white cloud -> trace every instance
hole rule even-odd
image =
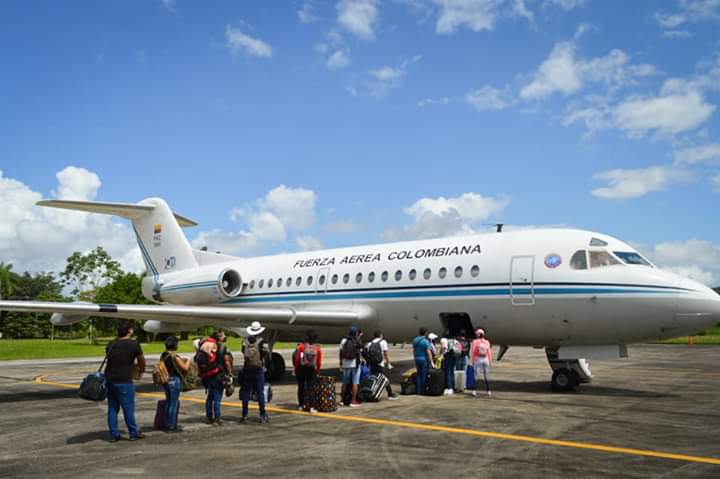
[[[191,245],[196,248],[208,247],[210,251],[233,255],[246,255],[256,250],[260,244],[259,238],[251,232],[242,231],[236,232],[228,232],[218,229],[214,229],[209,231],[200,232],[195,239],[191,241]]]
[[[544,98],[554,93],[560,93],[567,95],[578,92],[582,88],[584,83],[589,81],[605,83],[608,87],[617,88],[631,83],[635,77],[642,77],[651,75],[656,73],[656,69],[651,65],[645,64],[633,65],[629,64],[630,59],[622,50],[614,49],[604,56],[588,59],[576,58],[576,46],[574,41],[564,41],[556,44],[548,57],[538,68],[532,81],[521,89],[520,96],[524,99],[528,100]]]
[[[488,85],[486,85],[478,89],[470,91],[465,95],[465,102],[469,104],[478,111],[495,111],[504,109],[508,107],[512,104],[512,99],[506,91],[494,88]]]
[[[417,55],[409,59],[404,60],[399,66],[394,67],[386,65],[380,68],[368,71],[369,80],[363,79],[347,87],[348,91],[354,96],[369,95],[367,96],[381,97],[385,95],[392,89],[400,87],[407,72],[407,68],[421,59],[421,55]]]
[[[685,23],[686,19],[684,15],[678,14],[666,14],[658,12],[655,14],[655,18],[659,25],[665,28],[673,28],[677,27],[682,24]]]
[[[655,13],[655,18],[659,25],[664,28],[673,28],[686,23],[695,23],[720,19],[720,0],[677,0],[679,11],[671,13],[659,12]]]
[[[510,198],[506,197],[499,198],[491,197],[485,197],[476,193],[466,193],[460,196],[451,198],[442,197],[421,199],[403,211],[414,219],[411,225],[402,227],[385,229],[384,236],[388,240],[430,238],[444,236],[470,234],[474,232],[473,225],[490,217],[500,212],[510,204]]]
[[[313,251],[323,249],[323,245],[321,241],[314,237],[310,236],[300,236],[296,238],[296,245],[300,251]]]
[[[720,192],[720,174],[716,174],[710,177],[710,179],[713,186],[715,192]]]
[[[525,5],[525,0],[514,0],[513,3],[511,13],[512,16],[521,17],[526,19],[532,24],[534,24],[534,16],[533,12],[528,9],[526,3]]]
[[[426,106],[437,105],[448,105],[451,101],[449,97],[441,97],[436,99],[432,98],[426,98],[418,101],[417,104],[421,108]]]
[[[327,58],[326,67],[331,70],[334,70],[346,67],[350,64],[349,49],[341,49],[336,51],[331,55]]]
[[[253,56],[268,58],[272,57],[272,47],[263,41],[252,37],[243,33],[239,28],[235,28],[230,25],[226,25],[225,33],[227,46],[231,52],[237,52],[241,51]]]
[[[348,234],[355,233],[363,229],[363,226],[358,224],[353,221],[349,220],[344,220],[329,224],[324,227],[324,231],[331,234]]]
[[[454,33],[459,27],[464,26],[473,31],[478,32],[484,30],[492,30],[499,14],[498,7],[501,2],[494,0],[433,0],[440,8],[440,12],[436,24],[436,33],[449,34]]]
[[[0,172],[0,259],[15,266],[15,271],[60,271],[64,269],[66,258],[75,251],[87,252],[100,245],[128,271],[141,272],[144,268],[134,235],[127,223],[115,223],[109,216],[39,207],[34,204],[44,196],[17,180],[5,177]],[[70,166],[57,173],[58,185],[52,194],[56,199],[94,200],[102,183],[96,174],[83,168]]]
[[[592,190],[593,195],[602,199],[623,200],[641,197],[651,192],[663,191],[671,184],[689,179],[689,174],[683,170],[665,166],[653,166],[648,168],[634,169],[616,169],[595,174],[594,178],[607,181],[609,186]]]
[[[286,232],[285,227],[281,220],[273,213],[266,211],[261,211],[251,216],[248,221],[251,230],[258,239],[276,242],[284,241],[286,238]]]
[[[299,10],[297,11],[298,19],[301,23],[307,24],[316,21],[318,18],[315,13],[315,9],[314,5],[309,2],[305,2]]]
[[[368,73],[375,78],[380,81],[394,81],[400,79],[404,74],[404,70],[400,68],[394,68],[389,66],[385,66],[381,68],[376,70],[372,70]]]
[[[377,0],[340,0],[336,6],[338,13],[337,21],[342,27],[364,40],[372,40],[375,36],[374,28],[378,20]]]
[[[660,243],[644,253],[660,268],[669,270],[713,287],[720,286],[720,245],[705,240],[695,239]]]
[[[689,38],[693,36],[694,35],[690,32],[686,30],[665,30],[667,31],[663,31],[662,36],[668,38]]]
[[[556,6],[568,11],[574,9],[583,5],[587,3],[587,0],[544,0],[544,6],[553,5],[551,6]]]
[[[656,97],[638,98],[627,99],[616,107],[614,111],[614,120],[617,127],[627,131],[633,136],[641,136],[650,131],[654,131],[661,135],[670,135],[694,129],[709,119],[715,109],[714,105],[707,103],[699,92],[694,91],[681,94],[662,94]]]
[[[686,148],[673,152],[673,159],[676,164],[685,164],[692,165],[703,162],[709,161],[720,160],[720,144],[715,143],[694,147]]]
[[[262,209],[269,211],[275,214],[283,224],[296,230],[302,230],[314,224],[315,222],[315,212],[316,194],[311,190],[300,188],[291,188],[281,185],[271,190],[263,199],[258,202]]]

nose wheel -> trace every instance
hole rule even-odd
[[[574,390],[582,383],[588,383],[592,381],[592,375],[589,364],[584,358],[574,359],[560,359],[558,355],[558,348],[546,348],[546,355],[551,368],[553,372],[551,380],[551,386],[554,391],[563,392]]]
[[[579,375],[573,370],[565,368],[559,368],[553,372],[551,382],[552,389],[556,391],[569,391],[575,389],[580,383]]]

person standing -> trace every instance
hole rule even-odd
[[[160,359],[164,364],[168,372],[168,382],[163,386],[165,391],[166,399],[165,419],[164,422],[166,432],[181,432],[182,428],[177,423],[179,403],[182,381],[182,377],[190,368],[190,359],[184,359],[177,354],[178,341],[176,337],[172,335],[166,338],[165,343],[166,350],[161,355]]]
[[[483,329],[479,328],[475,332],[475,338],[471,345],[471,359],[476,382],[479,381],[480,373],[482,373],[487,395],[491,397],[491,394],[488,377],[489,370],[492,364],[492,350],[490,342],[485,337],[485,333]],[[477,390],[473,390],[472,395],[477,397]]]
[[[222,426],[221,415],[221,403],[224,386],[221,380],[221,370],[218,364],[218,351],[217,340],[212,337],[208,337],[200,342],[198,351],[195,358],[198,368],[199,375],[206,390],[206,400],[205,404],[207,425]]]
[[[299,409],[312,413],[317,412],[313,406],[314,402],[313,392],[316,379],[320,372],[322,363],[322,351],[320,345],[316,344],[317,338],[317,333],[313,330],[309,330],[306,334],[305,340],[298,346],[293,363],[297,365],[296,371],[296,375],[298,379],[298,390],[297,394],[298,398]]]
[[[265,403],[265,369],[269,361],[270,354],[268,344],[259,336],[265,329],[258,321],[254,321],[246,330],[248,335],[244,344],[242,352],[244,357],[244,363],[241,375],[241,391],[240,395],[242,402],[242,423],[247,420],[249,409],[249,402],[253,392],[257,395],[261,422],[269,422],[269,417],[266,412]]]
[[[429,368],[433,367],[432,358],[432,347],[429,339],[426,337],[427,333],[427,329],[423,327],[419,331],[419,335],[414,338],[412,343],[416,368],[416,394],[421,395],[425,393],[425,386]]]
[[[446,395],[450,395],[454,394],[454,374],[457,355],[456,350],[456,339],[451,336],[450,332],[446,330],[443,335],[441,342],[443,358],[443,366],[445,374],[446,384],[446,388],[443,394]]]
[[[146,436],[137,427],[135,416],[135,386],[132,379],[133,368],[136,364],[138,369],[142,374],[146,365],[144,355],[139,343],[131,338],[134,333],[133,325],[124,320],[118,327],[118,338],[107,346],[106,350],[107,358],[106,376],[108,392],[107,396],[108,402],[108,411],[107,418],[112,442],[117,442],[120,438],[120,433],[118,429],[118,413],[121,407],[128,432],[130,441],[142,439]]]
[[[381,331],[374,331],[373,338],[366,346],[366,355],[369,367],[370,374],[374,375],[381,374],[386,375],[384,370],[392,368],[388,353],[389,349],[387,341],[384,339]],[[389,381],[386,390],[389,400],[395,400],[399,398],[393,392]]]
[[[361,405],[357,400],[357,394],[360,380],[361,366],[361,357],[362,347],[358,337],[358,326],[353,326],[349,329],[348,336],[342,339],[339,349],[339,362],[343,372],[343,392],[340,396],[344,399],[349,395],[350,401],[344,404],[351,407],[357,407]]]
[[[220,379],[222,387],[226,390],[227,397],[233,395],[233,356],[226,343],[227,338],[224,330],[219,329],[211,336],[216,340],[217,346],[217,362],[220,369]]]

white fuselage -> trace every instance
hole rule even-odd
[[[421,326],[440,334],[446,326],[440,316],[467,314],[473,328],[483,327],[494,344],[546,346],[619,344],[691,334],[720,321],[720,296],[707,287],[649,265],[625,264],[614,252],[636,253],[630,246],[609,236],[587,231],[552,229],[520,231],[376,245],[206,263],[196,269],[154,274],[145,279],[146,291],[155,288],[160,300],[171,304],[276,307],[335,311],[365,308],[372,312],[361,325],[367,335],[377,328],[392,342],[411,340]],[[230,299],[220,293],[215,277],[225,269],[234,269],[242,278],[242,291]],[[301,338],[306,328],[291,324],[279,328],[278,340]],[[336,341],[345,331],[341,327],[316,328],[321,341]],[[571,266],[571,259],[580,250],[588,251],[585,270]],[[608,265],[592,264],[592,257],[609,254],[617,264]]]

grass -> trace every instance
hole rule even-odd
[[[692,336],[693,344],[702,345],[720,345],[720,324],[718,326],[711,328],[696,335]],[[662,341],[663,344],[688,344],[688,339],[687,335],[682,337],[674,338]]]
[[[102,338],[97,340],[95,344],[90,344],[87,339],[57,339],[52,341],[47,339],[34,339],[0,340],[0,360],[18,360],[62,358],[104,357],[106,344],[113,338]],[[163,342],[154,342],[141,344],[144,354],[159,354],[165,350]],[[230,337],[226,342],[231,351],[239,352],[242,344],[242,339]],[[193,354],[192,340],[180,341],[178,350],[180,353]],[[275,349],[291,349],[295,347],[295,343],[275,343]]]

